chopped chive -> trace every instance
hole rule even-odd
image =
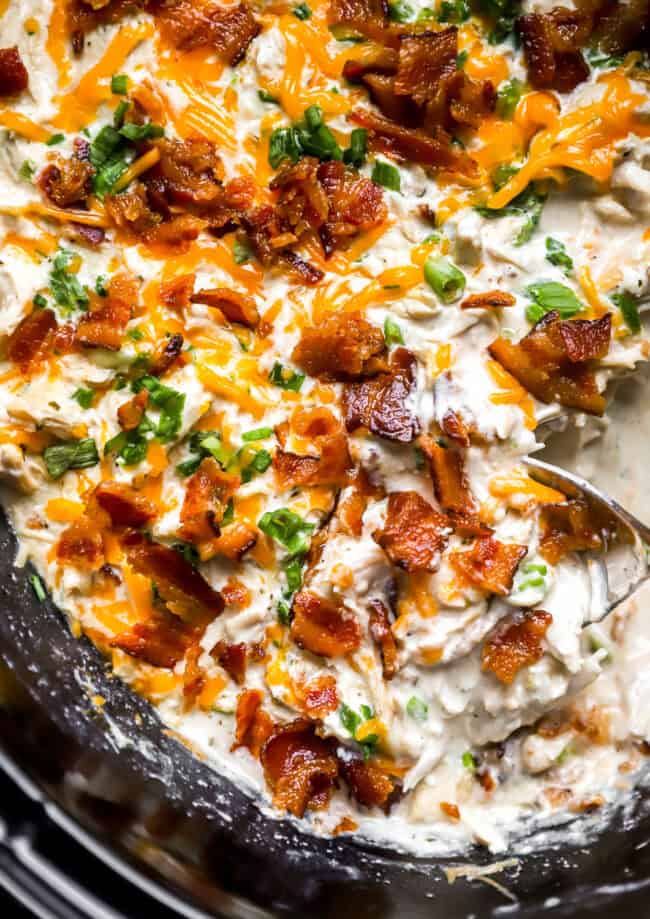
[[[247,442],[256,441],[266,439],[273,436],[273,429],[269,427],[262,427],[242,433],[242,441]]]
[[[36,573],[30,577],[30,583],[35,595],[40,602],[44,602],[47,596],[47,594],[41,579]]]
[[[112,76],[111,81],[111,92],[115,94],[124,95],[128,92],[128,77],[124,74],[117,74]]]
[[[62,133],[58,133],[50,136],[46,142],[46,146],[54,146],[59,144],[65,140],[65,135]]]
[[[428,714],[428,706],[420,697],[413,696],[407,701],[406,710],[408,714],[412,719],[423,723],[427,718]]]
[[[90,408],[94,397],[94,391],[86,388],[80,387],[72,394],[72,398],[84,409]]]
[[[404,339],[399,325],[390,317],[386,317],[384,324],[384,336],[387,346],[396,345],[404,345]]]
[[[371,177],[372,181],[392,191],[401,192],[401,180],[399,170],[394,166],[384,161],[376,160],[373,166]]]
[[[450,303],[458,299],[463,293],[466,282],[464,274],[447,258],[443,256],[430,256],[427,260],[424,267],[424,276],[426,281],[443,303]]]
[[[45,308],[48,304],[47,299],[42,294],[38,293],[33,297],[33,303],[35,307],[40,308]]]

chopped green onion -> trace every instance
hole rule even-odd
[[[247,442],[256,441],[266,439],[274,435],[273,428],[267,427],[262,427],[242,433],[242,441]]]
[[[108,290],[106,286],[106,277],[100,274],[96,279],[95,286],[95,290],[99,297],[108,297]]]
[[[641,320],[637,304],[634,298],[628,292],[620,292],[612,295],[611,300],[619,309],[626,325],[632,334],[638,334],[641,330]]]
[[[25,159],[21,165],[19,171],[19,176],[26,181],[31,181],[36,170],[36,165],[31,159]]]
[[[139,125],[131,123],[124,124],[119,130],[120,135],[130,141],[137,142],[148,139],[157,138],[164,136],[164,128],[158,125],[149,122],[143,125]]]
[[[269,381],[280,388],[297,392],[299,391],[305,378],[304,374],[286,369],[280,363],[276,361],[268,377]]]
[[[384,161],[376,160],[373,166],[371,177],[373,182],[386,188],[400,193],[401,187],[401,180],[399,170],[394,166]]]
[[[283,566],[287,584],[287,591],[288,597],[292,595],[302,587],[302,572],[304,561],[303,556],[297,556],[292,558]]]
[[[77,441],[50,446],[44,449],[43,456],[49,474],[52,479],[58,479],[69,469],[76,469],[87,468],[95,465],[99,462],[99,458],[95,442],[91,437]]]
[[[113,113],[113,125],[116,130],[118,130],[123,126],[126,113],[130,109],[130,104],[128,101],[121,99]]]
[[[358,169],[365,163],[367,154],[367,140],[368,134],[366,130],[362,128],[356,128],[351,132],[350,141],[350,145],[343,153],[343,162]]]
[[[258,89],[258,98],[263,102],[270,104],[279,104],[279,99],[267,91],[263,89]]]
[[[428,706],[420,697],[413,696],[407,701],[406,710],[408,714],[412,719],[423,723],[427,718],[428,714]]]
[[[125,95],[128,90],[128,77],[124,74],[114,74],[111,79],[111,92],[114,94]]]
[[[304,1],[298,5],[292,10],[292,14],[297,18],[304,21],[310,19],[312,15],[312,12],[309,6]]]
[[[136,327],[127,331],[127,337],[133,341],[140,341],[144,338],[144,334],[141,329]]]
[[[456,60],[456,67],[459,71],[463,69],[467,61],[469,56],[469,52],[467,50],[463,50],[457,55]]]
[[[274,539],[286,548],[290,555],[305,554],[309,548],[310,540],[307,536],[314,530],[314,525],[308,523],[288,508],[280,508],[274,511],[265,513],[258,522],[258,526],[265,534]]]
[[[521,97],[524,90],[524,84],[517,77],[500,83],[497,93],[496,104],[496,112],[503,120],[511,120],[514,114],[515,109]]]
[[[72,398],[84,409],[88,409],[92,404],[95,394],[93,390],[80,387],[73,393]]]
[[[568,319],[581,312],[583,307],[572,289],[557,282],[550,281],[546,282],[537,282],[530,285],[525,289],[527,294],[534,302],[526,309],[526,318],[533,323],[538,322],[548,311],[556,311],[562,319]]]
[[[443,0],[440,4],[436,18],[438,22],[459,24],[466,21],[470,16],[470,10],[466,0]]]
[[[399,325],[390,317],[386,317],[384,324],[384,336],[387,346],[396,345],[404,345],[404,339]]]
[[[40,602],[44,602],[47,596],[47,594],[41,579],[36,573],[30,577],[30,583],[35,595]]]
[[[560,241],[552,237],[547,237],[545,241],[546,255],[546,260],[555,266],[562,267],[567,275],[573,268],[573,262],[571,258],[567,253],[564,244]]]
[[[38,293],[33,297],[33,303],[35,307],[40,308],[45,308],[48,304],[47,300],[42,294]]]
[[[46,142],[46,146],[54,146],[59,144],[65,140],[65,135],[61,133],[57,133],[50,136]]]
[[[256,451],[250,463],[243,469],[241,474],[242,482],[246,483],[252,479],[257,474],[261,474],[266,471],[273,461],[269,451],[263,450]]]
[[[447,258],[443,256],[430,256],[424,264],[424,276],[427,283],[444,303],[450,303],[460,298],[465,288],[466,280],[464,274]]]
[[[462,764],[468,771],[472,772],[476,771],[477,765],[476,760],[474,756],[471,751],[467,751],[463,753],[462,758],[461,757]]]
[[[63,249],[58,251],[53,261],[53,267],[49,277],[49,285],[56,302],[63,312],[69,313],[76,309],[86,309],[89,302],[88,293],[78,280],[75,274],[68,271],[68,266],[73,256],[72,252]]]
[[[402,23],[407,22],[414,18],[415,12],[412,6],[404,0],[389,0],[388,8],[390,20]]]

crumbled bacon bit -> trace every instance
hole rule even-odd
[[[585,501],[580,499],[575,499],[559,504],[549,504],[544,506],[540,513],[541,536],[540,541],[540,554],[551,564],[557,564],[563,557],[572,552],[589,550],[598,551],[603,548],[602,531],[602,522],[596,518]]]
[[[198,469],[187,481],[185,496],[180,515],[181,524],[180,533],[183,539],[195,543],[199,543],[212,539],[220,534],[220,523],[229,502],[239,485],[239,478],[224,472],[213,457],[205,457]]]
[[[458,125],[468,125],[477,130],[487,116],[494,110],[496,102],[496,92],[493,84],[489,81],[476,80],[470,77],[463,71],[458,71],[446,81],[447,102],[450,116]]]
[[[465,448],[470,446],[470,438],[467,426],[460,415],[452,410],[448,410],[443,417],[441,424],[443,433],[452,440],[459,446]]]
[[[606,401],[599,392],[590,361],[595,357],[601,358],[607,353],[611,334],[611,314],[606,314],[598,320],[560,320],[558,313],[553,311],[546,314],[517,345],[500,337],[489,346],[489,353],[535,397],[546,403],[556,401],[567,407],[592,414],[603,415]]]
[[[499,681],[507,685],[511,684],[521,669],[537,662],[543,655],[542,640],[553,620],[550,614],[542,610],[535,610],[517,616],[514,621],[504,624],[499,624],[485,643],[482,653],[482,670],[493,672]]]
[[[419,439],[419,444],[428,460],[436,497],[442,509],[447,512],[462,517],[470,518],[475,514],[476,508],[464,471],[464,456],[461,450],[450,447],[443,447],[432,438],[424,435]]]
[[[148,404],[149,398],[148,390],[142,389],[139,393],[118,407],[117,414],[119,423],[121,428],[126,431],[134,430],[141,422],[143,418]]]
[[[104,481],[97,486],[93,493],[93,499],[109,516],[113,526],[124,527],[141,527],[156,517],[157,513],[155,505],[131,486],[127,484],[113,481]]]
[[[171,548],[150,541],[140,534],[132,531],[122,540],[128,561],[137,572],[148,577],[153,581],[162,600],[172,613],[187,622],[204,624],[213,620],[222,612],[224,605],[222,597],[180,553]]]
[[[290,632],[292,640],[300,647],[319,655],[330,658],[340,657],[352,652],[359,647],[361,639],[360,627],[354,618],[344,615],[342,608],[330,601],[310,591],[303,590],[295,595],[293,603],[293,618]]]
[[[84,45],[84,36],[100,26],[117,23],[127,16],[132,14],[145,5],[145,0],[108,0],[108,2],[96,2],[90,3],[83,0],[71,0],[66,10],[68,31],[71,37],[73,50],[78,56],[82,52]]]
[[[65,158],[57,154],[53,161],[47,164],[38,176],[37,183],[39,187],[48,198],[56,205],[61,208],[65,208],[80,202],[84,202],[91,190],[91,179],[95,171],[92,165],[87,161],[74,156]]]
[[[126,326],[137,303],[137,281],[124,275],[114,275],[110,281],[106,298],[92,295],[89,310],[82,316],[77,326],[76,341],[84,347],[99,347],[116,351],[120,349],[123,339]]]
[[[231,576],[222,587],[221,591],[225,604],[231,606],[235,606],[241,609],[246,608],[250,603],[251,599],[250,592],[244,583]]]
[[[259,322],[259,314],[254,299],[237,291],[226,288],[213,288],[209,289],[201,289],[189,297],[191,303],[196,303],[219,309],[228,321],[242,324],[250,328],[256,328]]]
[[[519,18],[517,22],[518,30],[521,37],[531,83],[537,89],[552,88],[562,92],[570,92],[581,82],[587,79],[590,71],[579,49],[580,45],[589,37],[591,26],[590,20],[579,12],[560,7],[556,7],[546,14],[534,13]]]
[[[334,712],[338,709],[339,703],[336,680],[333,676],[326,675],[314,678],[300,689],[299,693],[305,715],[312,719],[321,719]]]
[[[212,48],[221,59],[233,67],[243,59],[250,44],[260,31],[260,27],[248,6],[244,3],[226,6],[212,0],[155,0],[149,5],[157,21],[167,34],[173,45],[180,50],[189,51],[199,48]]]
[[[365,472],[360,469],[355,472],[354,477],[349,486],[341,495],[338,503],[336,515],[337,523],[345,534],[358,538],[361,534],[362,530],[362,518],[367,506],[369,496],[373,495],[381,497],[377,489],[371,485]]]
[[[183,659],[189,647],[197,641],[198,635],[195,629],[189,627],[171,615],[156,611],[155,616],[147,622],[135,624],[130,628],[114,637],[110,642],[110,647],[117,648],[132,656],[152,666],[167,669],[173,669],[179,661]]]
[[[520,561],[527,554],[527,547],[512,543],[505,544],[489,536],[478,538],[470,550],[460,550],[450,553],[449,560],[453,567],[472,584],[484,590],[500,595],[506,595],[510,592],[514,575]]]
[[[298,486],[335,485],[343,483],[351,463],[346,436],[339,422],[326,407],[316,407],[294,413],[292,424],[295,433],[302,438],[309,439],[318,451],[318,455],[307,455],[297,454],[278,449],[273,456],[273,466],[278,486],[284,490]]]
[[[358,313],[338,313],[328,316],[321,324],[303,329],[301,337],[292,354],[293,361],[310,375],[321,379],[343,381],[354,380],[373,375],[385,368],[384,358],[386,351],[385,339],[381,329],[373,325]]]
[[[17,46],[0,49],[0,97],[15,95],[27,89],[29,81],[28,73],[23,63]]]
[[[148,174],[147,179],[152,181],[152,188],[163,197],[166,203],[184,206],[191,205],[203,209],[223,205],[223,187],[224,167],[216,145],[212,142],[201,138],[190,138],[186,140],[170,139],[163,138],[155,143],[160,153],[160,160]]]
[[[473,294],[463,299],[460,305],[460,309],[491,309],[509,307],[515,305],[516,299],[513,295],[507,292],[498,290],[494,290],[483,293]]]
[[[384,37],[389,23],[389,9],[387,0],[331,0],[329,12],[329,21],[336,25],[343,25],[369,36],[380,39]]]
[[[475,176],[477,169],[476,164],[469,154],[451,143],[451,138],[444,129],[438,128],[433,136],[420,129],[404,127],[367,109],[354,109],[350,116],[352,122],[367,129],[381,144],[386,150],[422,166],[436,168],[470,177]]]
[[[385,527],[373,533],[373,538],[385,551],[392,562],[408,572],[425,571],[435,571],[439,567],[441,554],[444,549],[451,528],[446,517],[437,511],[415,491],[394,492],[389,495]]]
[[[195,278],[195,274],[184,274],[160,285],[160,298],[162,302],[167,308],[176,312],[182,315],[187,308],[189,308],[191,301],[190,299],[194,288]]]
[[[75,242],[92,248],[96,248],[104,242],[106,236],[105,231],[102,227],[98,227],[90,226],[72,221],[66,224],[63,231],[67,238]]]
[[[453,26],[438,32],[427,31],[416,34],[405,34],[400,37],[398,67],[394,82],[394,90],[398,95],[407,96],[419,106],[438,95],[443,79],[452,75],[456,70],[456,62],[458,50],[457,28]]]
[[[344,409],[347,430],[351,432],[361,427],[366,427],[372,433],[385,439],[402,443],[411,443],[420,432],[419,420],[412,414],[407,402],[408,398],[415,384],[416,360],[413,354],[405,348],[398,348],[392,353],[387,373],[382,373],[370,380],[346,385],[344,396]]]
[[[30,314],[21,321],[9,337],[7,353],[9,360],[20,366],[21,370],[26,371],[31,364],[43,360],[48,352],[54,335],[57,329],[57,323],[54,311],[50,309],[40,309],[34,308]]]
[[[338,758],[341,773],[349,787],[353,796],[358,803],[367,807],[378,807],[387,810],[392,795],[395,790],[394,783],[385,772],[375,765],[358,758],[350,756],[347,752]]]
[[[183,336],[179,333],[175,333],[162,341],[154,352],[149,369],[149,373],[153,376],[160,377],[173,367],[181,355],[184,342]]]
[[[397,646],[391,629],[387,608],[382,601],[376,599],[369,602],[369,631],[371,639],[378,647],[381,653],[384,679],[389,680],[393,678],[397,671]]]
[[[232,748],[233,750],[243,746],[247,748],[253,756],[259,757],[262,750],[273,729],[273,724],[269,715],[260,708],[264,697],[260,690],[244,690],[237,698],[235,742]]]
[[[104,201],[107,216],[115,226],[144,239],[152,238],[162,219],[161,215],[150,208],[145,193],[145,186],[141,183],[137,183],[131,191],[116,195],[106,195]]]
[[[317,267],[313,266],[296,253],[290,250],[284,250],[279,253],[280,260],[284,262],[305,285],[313,286],[321,282],[325,276],[323,271]]]
[[[104,562],[104,544],[102,532],[96,519],[90,515],[84,514],[67,527],[61,535],[56,547],[57,560],[77,567],[98,570]]]
[[[247,523],[237,521],[224,527],[217,538],[210,541],[206,546],[206,554],[204,554],[204,546],[201,547],[201,556],[204,560],[215,555],[220,555],[234,562],[239,562],[247,552],[255,547],[258,537],[258,529]]]
[[[210,654],[238,685],[243,685],[246,675],[247,653],[247,648],[245,643],[228,643],[224,641],[220,641],[211,649]]]
[[[191,644],[186,653],[183,674],[183,710],[186,712],[193,708],[205,685],[205,673],[199,664],[199,660],[203,653],[203,649],[197,640]]]
[[[331,742],[317,736],[312,724],[303,720],[298,720],[285,725],[277,725],[261,750],[261,760],[267,782],[273,793],[273,803],[276,808],[288,811],[297,817],[302,817],[307,809],[321,809],[327,806],[338,777],[338,762]]]

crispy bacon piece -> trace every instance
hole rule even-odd
[[[206,558],[215,555],[220,555],[234,562],[239,562],[245,554],[256,545],[258,537],[258,530],[249,524],[241,522],[233,522],[222,529],[218,538],[211,541],[206,547],[207,553]],[[200,552],[203,558],[203,546]]]
[[[441,427],[444,434],[459,446],[465,448],[470,446],[470,438],[467,426],[461,416],[453,410],[448,410],[443,417]]]
[[[343,381],[354,380],[373,375],[385,367],[386,344],[382,330],[369,322],[359,313],[338,313],[329,316],[318,326],[305,328],[292,354],[292,360],[310,375],[321,379]]]
[[[416,34],[405,34],[400,37],[399,48],[399,61],[394,83],[394,89],[397,94],[409,97],[419,106],[438,95],[445,78],[451,76],[456,70],[456,61],[458,50],[457,28],[452,26],[439,32],[427,31]]]
[[[197,640],[189,647],[185,657],[185,664],[183,672],[183,710],[186,712],[191,710],[195,705],[205,685],[205,673],[199,664],[199,660],[203,653],[203,649]]]
[[[232,749],[244,746],[257,758],[274,728],[273,723],[269,715],[260,708],[264,697],[260,690],[246,690],[239,694],[237,704],[235,742]]]
[[[131,532],[122,540],[129,564],[139,573],[148,577],[153,581],[163,602],[174,615],[191,624],[205,624],[220,615],[224,607],[223,598],[181,554],[173,549],[150,541],[139,533]]]
[[[58,327],[54,311],[50,309],[40,309],[34,308],[31,313],[22,320],[9,337],[7,355],[10,361],[20,366],[21,370],[26,371],[31,364],[43,360],[48,352]]]
[[[343,402],[347,430],[351,432],[360,427],[366,427],[372,433],[385,439],[402,443],[411,443],[420,432],[420,422],[412,413],[406,402],[415,384],[416,360],[413,354],[405,348],[398,348],[392,353],[387,373],[382,373],[370,380],[348,384],[345,389]]]
[[[385,772],[375,765],[347,754],[339,755],[339,764],[341,773],[349,787],[353,796],[358,803],[366,807],[380,807],[387,812],[391,797],[396,789],[393,782]]]
[[[367,129],[381,144],[387,151],[392,152],[410,161],[426,167],[436,168],[457,173],[469,177],[476,175],[477,167],[473,158],[458,146],[452,145],[450,135],[440,127],[433,136],[420,129],[404,127],[366,109],[354,109],[349,117],[352,122]]]
[[[441,554],[445,547],[451,529],[448,519],[437,511],[415,491],[394,492],[389,495],[386,520],[383,530],[378,530],[373,533],[373,538],[385,551],[392,562],[408,572],[425,571],[435,571],[439,567]]]
[[[339,703],[336,680],[334,676],[327,675],[314,678],[308,683],[300,688],[299,693],[304,713],[311,719],[320,719],[325,717],[338,709]]]
[[[273,459],[274,472],[279,486],[284,490],[297,486],[333,485],[342,483],[351,465],[346,436],[339,422],[326,407],[315,407],[293,413],[292,426],[295,434],[310,441],[318,451],[318,455],[304,455],[288,452],[281,449],[276,450]]]
[[[144,184],[138,182],[131,191],[116,195],[106,195],[104,201],[107,215],[113,224],[120,229],[134,234],[140,238],[147,239],[153,237],[156,230],[163,220],[161,214],[152,210],[147,201]]]
[[[28,73],[23,63],[17,46],[0,49],[0,97],[3,97],[15,95],[27,89],[29,81]]]
[[[257,327],[259,320],[259,315],[256,304],[253,298],[237,291],[226,288],[213,288],[209,289],[202,289],[190,296],[190,302],[202,304],[219,309],[228,321],[242,324],[252,329]]]
[[[445,84],[446,100],[450,119],[461,125],[468,125],[475,129],[479,127],[485,118],[494,110],[496,102],[496,91],[493,84],[489,81],[476,80],[470,77],[463,71],[458,71],[447,79]],[[428,112],[429,118],[433,109],[430,105]]]
[[[188,309],[191,303],[191,296],[194,288],[195,278],[195,274],[186,274],[177,277],[167,282],[162,283],[160,287],[160,298],[162,302],[167,308],[176,312],[182,315],[186,309]]]
[[[56,155],[53,161],[47,164],[38,176],[37,184],[46,196],[58,207],[65,208],[73,204],[85,201],[91,189],[91,179],[95,171],[89,161],[73,156],[66,158]]]
[[[370,496],[383,497],[380,491],[371,485],[367,475],[362,469],[357,469],[349,487],[340,496],[337,507],[336,514],[337,524],[345,534],[358,538],[362,533],[363,516]]]
[[[356,650],[360,646],[361,635],[359,626],[355,619],[344,615],[342,608],[330,601],[310,591],[303,590],[295,595],[293,602],[293,619],[290,632],[292,640],[300,647],[320,656],[331,658],[341,657]]]
[[[152,666],[167,669],[173,669],[199,637],[199,633],[169,614],[157,611],[154,617],[146,622],[136,624],[113,638],[110,642],[110,647],[118,648],[128,654]]]
[[[137,303],[137,281],[122,274],[113,276],[110,281],[106,298],[92,295],[89,311],[84,313],[77,326],[76,341],[84,347],[99,347],[111,350],[120,350],[126,326]]]
[[[530,82],[537,89],[552,88],[562,92],[569,92],[588,77],[590,72],[579,48],[589,37],[591,30],[591,19],[578,11],[557,7],[544,14],[534,13],[518,18],[517,24],[524,50]]]
[[[68,31],[71,37],[74,53],[80,55],[84,46],[84,36],[100,26],[117,23],[127,16],[131,15],[144,7],[146,0],[108,0],[108,2],[86,2],[86,0],[71,0],[66,10]]]
[[[389,9],[387,0],[331,0],[329,11],[329,20],[332,24],[347,26],[354,30],[378,39],[385,37],[387,28],[389,24]]]
[[[544,506],[540,513],[541,536],[540,541],[540,554],[551,564],[556,564],[566,555],[575,551],[598,551],[603,548],[602,529],[602,521],[596,520],[585,500],[575,499],[561,504],[549,504]]]
[[[129,400],[119,406],[117,411],[118,421],[122,429],[126,431],[134,430],[141,422],[143,418],[148,404],[149,398],[148,390],[143,389]]]
[[[371,229],[383,222],[387,214],[382,188],[338,161],[320,163],[313,157],[304,156],[296,163],[281,170],[273,180],[270,187],[280,191],[277,207],[277,214],[281,222],[293,235],[295,243],[309,229],[318,231],[326,258],[357,233]]]
[[[102,532],[97,520],[92,515],[84,514],[67,527],[61,535],[56,547],[57,560],[80,568],[98,570],[104,561],[104,544]]]
[[[451,552],[448,557],[451,564],[458,572],[472,584],[486,591],[505,596],[510,592],[514,575],[519,563],[527,552],[527,547],[512,543],[504,544],[490,536],[477,539],[471,549]]]
[[[150,374],[157,377],[163,376],[178,360],[181,354],[184,342],[183,336],[178,332],[164,339],[157,347],[152,357],[152,361],[149,370]]]
[[[113,481],[104,481],[97,486],[93,493],[93,499],[101,509],[108,514],[113,526],[140,528],[156,517],[157,513],[155,505],[131,486],[127,484]]]
[[[244,583],[234,577],[230,577],[220,589],[226,605],[230,605],[235,606],[241,609],[248,607],[251,601],[251,595],[249,590]]]
[[[160,153],[160,159],[156,166],[148,173],[147,179],[152,181],[153,188],[168,204],[192,205],[202,209],[223,205],[223,187],[224,167],[216,145],[212,142],[201,138],[192,138],[185,140],[169,139],[163,138],[155,143]]]
[[[515,620],[507,624],[499,624],[484,645],[482,652],[482,671],[492,671],[499,681],[507,685],[511,684],[521,669],[537,662],[543,655],[542,641],[553,620],[551,614],[542,610],[535,610],[517,616]]]
[[[507,292],[498,290],[493,290],[488,292],[469,295],[460,304],[460,309],[491,309],[509,307],[515,305],[516,299],[513,295]]]
[[[71,222],[65,225],[64,231],[67,238],[82,245],[88,246],[92,248],[97,248],[105,239],[105,230],[101,227],[95,227],[73,222]]]
[[[183,51],[190,51],[199,48],[212,48],[222,60],[234,67],[242,60],[251,42],[260,31],[260,27],[248,6],[244,3],[227,6],[211,0],[155,0],[149,5],[156,19],[175,47]]]
[[[285,247],[290,244],[287,240],[287,226],[276,207],[265,205],[254,209],[241,216],[241,222],[248,239],[261,263],[267,268],[278,262],[284,263],[304,284],[311,286],[319,283],[324,278],[324,272],[308,263],[300,255]]]
[[[476,513],[476,507],[464,471],[464,456],[462,450],[451,447],[443,447],[430,436],[422,436],[418,442],[428,461],[433,482],[435,495],[442,509],[448,513],[461,516],[470,517]]]
[[[397,646],[390,625],[388,610],[382,601],[376,599],[370,601],[369,626],[369,631],[372,641],[379,647],[382,659],[384,680],[391,680],[397,672]]]
[[[321,282],[325,276],[322,270],[312,265],[296,253],[289,249],[282,251],[279,255],[280,261],[284,262],[295,275],[305,284],[309,286],[313,286]]]
[[[284,725],[276,725],[261,751],[261,759],[267,783],[273,793],[273,803],[275,807],[299,817],[303,816],[307,808],[317,810],[327,806],[337,781],[339,769],[332,742],[322,739],[316,735],[313,724],[301,719]]]
[[[611,313],[596,320],[560,320],[558,313],[553,311],[546,314],[520,342],[515,344],[503,338],[496,339],[489,347],[490,354],[530,392],[541,401],[547,403],[556,401],[565,406],[591,414],[602,415],[605,407],[604,397],[599,393],[590,360],[606,356],[611,335]]]
[[[183,539],[195,543],[199,543],[212,539],[220,534],[220,523],[229,501],[240,484],[239,478],[224,472],[214,458],[206,457],[202,461],[198,469],[187,481],[185,497],[180,515],[181,524],[180,533]]]
[[[246,676],[247,654],[247,647],[245,643],[228,643],[224,641],[220,641],[211,649],[210,654],[238,685],[243,685]]]

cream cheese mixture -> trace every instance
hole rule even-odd
[[[531,479],[523,462],[556,426],[564,460],[579,460],[604,427],[613,382],[633,372],[650,354],[640,317],[650,286],[650,110],[647,3],[583,0],[564,6],[524,1],[317,0],[223,5],[212,0],[11,0],[0,4],[0,470],[4,504],[19,541],[17,565],[33,564],[32,584],[41,600],[48,590],[78,636],[87,635],[111,660],[116,673],[152,702],[181,741],[280,815],[288,813],[318,834],[356,833],[416,852],[445,851],[475,841],[500,852],[521,822],[598,811],[631,788],[647,754],[650,633],[637,597],[599,624],[582,626],[599,602],[585,556],[605,551],[611,532],[585,505]],[[610,475],[622,456],[604,452]]]

